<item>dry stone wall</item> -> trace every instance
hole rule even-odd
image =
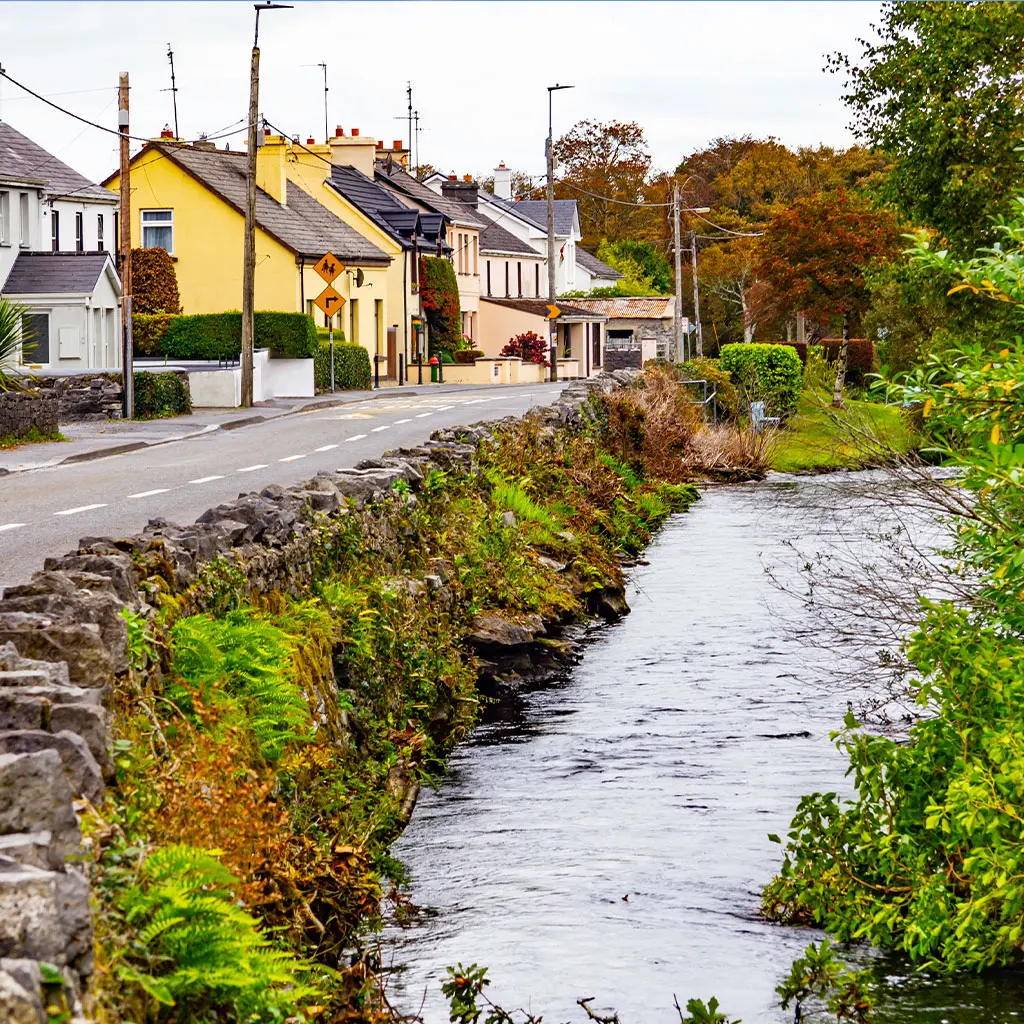
[[[34,427],[39,433],[50,434],[56,433],[58,429],[58,400],[46,391],[29,391],[27,392],[0,392],[0,437],[25,437]]]
[[[320,517],[341,513],[350,503],[360,508],[390,493],[400,479],[415,493],[431,468],[471,470],[477,446],[491,436],[491,424],[441,429],[423,446],[396,450],[352,468],[320,474],[304,484],[288,488],[272,485],[206,511],[194,524],[182,526],[154,518],[140,534],[123,539],[86,537],[74,552],[52,558],[25,584],[8,587],[0,601],[0,1021],[47,1024],[47,1007],[64,1001],[72,1021],[83,1022],[81,998],[93,969],[93,934],[78,812],[102,800],[113,773],[108,709],[116,682],[129,671],[129,651],[124,609],[150,615],[162,594],[187,592],[203,565],[220,556],[243,568],[248,590],[300,593],[312,579]],[[580,425],[582,407],[594,391],[608,392],[636,376],[627,370],[572,383],[540,416],[549,427]],[[480,621],[473,641],[483,648],[514,647],[533,639],[531,629],[510,637],[503,622]]]

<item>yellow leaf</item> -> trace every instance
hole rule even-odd
[[[1000,440],[1000,431],[999,424],[995,423],[992,428],[991,435],[991,443],[998,444]]]
[[[999,352],[1000,357],[1004,359],[1008,357],[1009,353],[1009,348],[1005,348]]]
[[[991,365],[991,362],[985,364],[982,368],[980,372],[984,373],[991,369],[992,364]]]
[[[947,295],[952,295],[964,290],[970,290],[976,294],[978,294],[979,289],[969,283],[965,283],[948,290]]]
[[[930,398],[926,400],[923,409],[923,417],[927,418],[934,404],[934,400]]]

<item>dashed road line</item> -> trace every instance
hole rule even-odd
[[[6,524],[0,524],[0,532],[7,531],[19,528],[27,525],[23,523],[8,523]]]
[[[256,464],[245,467],[240,468],[236,471],[240,473],[245,473],[255,471],[262,469],[268,468],[268,464]]]
[[[396,421],[394,425],[400,425],[405,424],[411,422],[411,418],[407,418]]]
[[[328,444],[322,446],[315,449],[316,452],[320,453],[332,450],[338,447],[338,444]]]
[[[55,515],[70,515],[88,511],[104,507],[106,507],[108,503],[95,503],[59,511],[52,513]]]
[[[277,461],[288,463],[302,459],[307,456],[304,454],[298,454],[287,457],[281,458]]]
[[[167,492],[170,488],[159,488],[127,495],[129,499],[140,499]]]
[[[421,418],[428,417],[432,415],[432,412],[427,412],[418,414],[415,418]]]
[[[198,484],[215,481],[224,478],[223,475],[212,475],[195,479],[188,481],[192,484]]]
[[[382,425],[371,429],[371,432],[378,432],[386,430],[390,428],[390,425]]]
[[[351,442],[360,440],[366,438],[367,434],[357,434],[346,439],[346,441]]]

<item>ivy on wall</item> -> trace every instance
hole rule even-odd
[[[466,347],[462,332],[461,315],[457,278],[452,264],[446,258],[420,256],[420,292],[429,331],[429,354],[451,353]]]

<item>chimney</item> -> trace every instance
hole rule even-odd
[[[338,127],[335,137],[329,140],[330,154],[330,163],[337,166],[352,166],[368,177],[373,178],[375,160],[377,153],[377,142],[372,136],[360,137],[358,129],[352,129],[349,137],[344,136]]]
[[[174,134],[168,125],[165,125],[160,134],[160,139],[174,139]]]
[[[360,131],[358,128],[353,128],[351,131],[351,135],[353,138],[358,137],[359,137]]]
[[[257,149],[256,160],[256,185],[279,203],[285,206],[287,198],[286,155],[289,148],[288,139],[278,135],[267,135],[263,145]]]
[[[201,138],[192,143],[192,148],[197,150],[215,152],[217,147],[215,143],[204,138]]]
[[[441,192],[444,197],[464,204],[474,209],[478,208],[479,196],[479,185],[470,175],[466,175],[460,182],[455,175],[450,175],[447,180],[441,183]]]
[[[383,141],[379,140],[376,143],[376,149],[379,151],[383,151],[384,147],[384,145]]]
[[[316,140],[315,139],[311,137],[307,137],[306,144],[308,146],[312,146],[316,144]]]
[[[502,161],[494,171],[494,195],[500,199],[511,200],[512,196],[511,176],[511,172]]]
[[[398,139],[393,141],[392,149],[395,151],[402,151],[402,140]]]
[[[344,131],[342,126],[336,126],[335,137],[344,137]]]

